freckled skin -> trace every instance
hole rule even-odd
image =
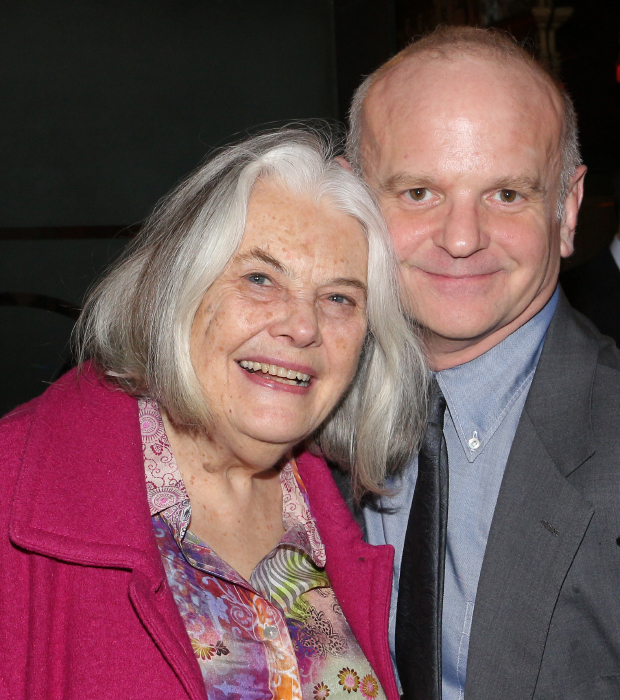
[[[367,243],[357,222],[336,210],[327,202],[316,203],[293,196],[272,183],[258,183],[251,198],[245,235],[239,251],[221,277],[206,294],[196,316],[192,332],[192,361],[212,407],[225,406],[233,411],[236,423],[230,427],[233,442],[240,439],[238,435],[271,444],[292,446],[322,422],[353,376],[366,328],[364,295],[360,290],[329,285],[332,279],[353,277],[366,283]],[[306,397],[283,395],[253,387],[235,361],[261,356],[313,367],[316,383]],[[257,246],[275,258],[291,272],[290,276],[274,270],[264,262],[243,258]],[[258,285],[248,280],[250,273],[266,274],[271,278],[269,284]],[[336,292],[351,297],[352,303],[333,303],[328,296]],[[232,392],[245,398],[239,406],[230,400]]]
[[[561,256],[571,255],[578,208],[583,194],[583,165],[574,175],[563,221],[557,222],[556,211],[560,166],[558,143],[561,125],[561,107],[558,96],[538,77],[521,65],[462,55],[448,60],[409,59],[402,62],[370,90],[363,114],[362,155],[365,173],[370,185],[377,191],[401,265],[413,313],[428,330],[429,354],[436,370],[468,362],[487,351],[535,315],[547,302],[556,286]]]
[[[247,579],[260,559],[274,547],[282,536],[282,498],[277,465],[291,448],[320,425],[343,394],[354,375],[366,330],[365,294],[363,288],[367,279],[367,242],[359,224],[325,200],[318,202],[293,194],[271,181],[256,184],[250,199],[247,221],[241,246],[223,273],[207,292],[195,316],[191,337],[191,359],[214,418],[207,434],[182,430],[164,416],[165,423],[192,505],[191,530]],[[310,387],[296,394],[257,384],[237,362],[268,357],[275,365],[309,367],[312,378]],[[282,269],[254,255],[257,249],[270,256]],[[342,282],[355,279],[359,286]]]

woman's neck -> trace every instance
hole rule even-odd
[[[284,533],[282,521],[282,494],[279,475],[279,464],[251,464],[219,446],[205,434],[180,429],[163,413],[163,418],[169,441],[187,491],[192,511],[190,530],[247,580],[258,562],[276,546]]]

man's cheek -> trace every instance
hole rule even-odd
[[[408,262],[416,252],[421,242],[421,238],[414,222],[403,217],[399,220],[388,221],[388,228],[394,248],[399,259],[403,262]]]

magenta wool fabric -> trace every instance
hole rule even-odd
[[[44,395],[9,414],[0,423],[4,504],[0,511],[0,700],[151,700],[155,698],[204,700],[208,697],[196,658],[168,585],[155,539],[147,501],[137,401],[99,379],[88,366],[78,380],[73,371],[54,384]],[[297,462],[326,552],[326,569],[337,598],[364,653],[377,674],[389,700],[398,698],[389,655],[387,632],[392,570],[393,548],[366,545],[323,460],[306,453]]]

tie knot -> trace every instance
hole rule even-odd
[[[446,407],[446,401],[436,378],[433,378],[429,388],[429,405],[428,418],[427,422],[431,423],[443,428],[444,420],[444,415]]]

